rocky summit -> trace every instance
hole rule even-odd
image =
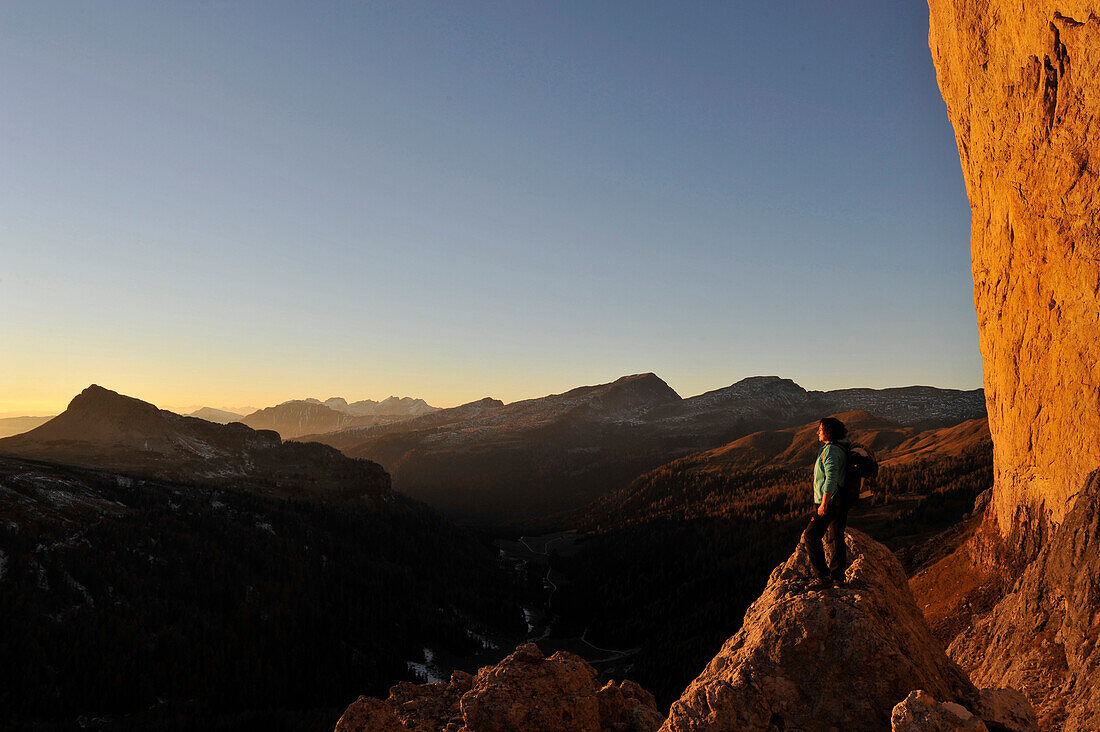
[[[496,665],[483,668],[474,676],[456,671],[449,682],[420,685],[404,682],[393,687],[386,701],[362,697],[348,708],[338,723],[336,732],[432,732],[445,730],[449,732],[651,732],[660,726],[663,718],[657,709],[652,695],[633,682],[598,684],[595,670],[580,657],[562,650],[546,658],[535,644],[526,644]]]
[[[783,729],[881,729],[889,727],[893,707],[915,689],[923,689],[940,699],[973,709],[980,695],[961,669],[947,657],[914,602],[901,565],[889,550],[858,531],[848,530],[849,566],[844,587],[821,590],[811,590],[812,574],[803,544],[773,572],[762,595],[748,610],[742,626],[672,706],[662,732],[732,731]]]

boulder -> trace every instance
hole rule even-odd
[[[338,721],[335,732],[408,732],[408,728],[403,725],[389,705],[379,700],[361,696],[357,701],[350,705]]]
[[[633,681],[625,680],[619,683],[610,681],[597,692],[601,722],[606,732],[628,732],[632,730],[657,730],[664,721],[664,716],[659,712],[653,695]]]
[[[985,722],[955,702],[940,703],[931,695],[922,690],[915,690],[893,708],[891,719],[891,732],[990,732]]]
[[[914,602],[902,566],[888,549],[860,532],[850,529],[846,538],[851,561],[843,588],[811,590],[812,573],[805,548],[801,544],[787,561],[774,570],[761,597],[747,611],[742,628],[724,644],[718,654],[673,705],[662,732],[730,731],[782,729],[881,729],[889,727],[894,706],[914,688],[922,688],[936,698],[972,707],[980,696],[963,671],[946,655]]]

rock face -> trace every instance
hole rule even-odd
[[[996,479],[992,508],[998,530],[1033,555],[1052,526],[1061,522],[1089,473],[1100,466],[1100,222],[1100,19],[1100,2],[1085,0],[930,0],[929,40],[940,87],[954,128],[972,212],[972,268],[990,426],[995,446]]]
[[[535,644],[526,644],[495,666],[482,668],[475,676],[455,671],[449,683],[423,684],[401,683],[393,687],[386,702],[362,697],[349,707],[337,725],[336,732],[398,732],[409,730],[428,732],[447,730],[457,732],[517,732],[529,730],[544,732],[651,732],[660,726],[662,718],[651,695],[632,681],[609,682],[601,688],[597,682],[596,671],[577,655],[559,651],[546,659]]]
[[[992,576],[1007,566],[1009,587],[1027,561],[1035,560],[1000,604],[955,639],[948,651],[981,683],[1006,683],[1021,686],[1038,708],[1043,726],[1092,730],[1100,720],[1095,621],[1100,599],[1094,588],[1100,560],[1095,544],[1097,490],[1085,482],[1100,466],[1100,182],[1100,1],[1080,0],[931,0],[929,41],[940,86],[954,128],[972,212],[972,265],[989,420],[994,446],[995,484],[987,520],[967,548],[971,566],[956,560],[961,575]]]
[[[902,568],[889,550],[858,531],[848,530],[849,559],[846,587],[813,592],[807,588],[812,575],[803,545],[772,573],[764,593],[747,611],[742,628],[724,644],[720,652],[673,706],[661,732],[792,729],[881,729],[889,726],[894,706],[916,688],[925,689],[936,698],[974,708],[980,695],[959,667],[947,657],[914,602]]]
[[[1025,689],[1038,710],[1044,729],[1089,730],[1100,729],[1100,651],[1097,647],[1096,611],[1100,606],[1100,471],[1096,472],[1057,533],[1026,570],[1012,591],[987,615],[957,637],[948,650],[979,684],[1009,686]]]

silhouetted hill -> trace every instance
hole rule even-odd
[[[151,404],[93,385],[73,399],[66,411],[30,432],[0,440],[0,454],[136,475],[247,491],[270,497],[349,501],[376,501],[389,492],[390,479],[383,469],[371,461],[350,459],[334,449],[319,444],[285,443],[272,431],[257,431],[239,423],[222,425],[161,410]]]

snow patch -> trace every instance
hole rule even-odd
[[[407,661],[407,668],[421,681],[427,683],[442,683],[444,680],[442,671],[436,664],[434,651],[426,647],[422,649],[424,662]]]
[[[209,459],[217,457],[219,452],[210,445],[194,438],[181,436],[177,438],[177,444],[182,448],[200,457]]]
[[[524,607],[523,610],[524,618],[527,625],[527,632],[530,633],[536,628],[535,621],[537,620],[538,616],[537,612],[530,608]]]

